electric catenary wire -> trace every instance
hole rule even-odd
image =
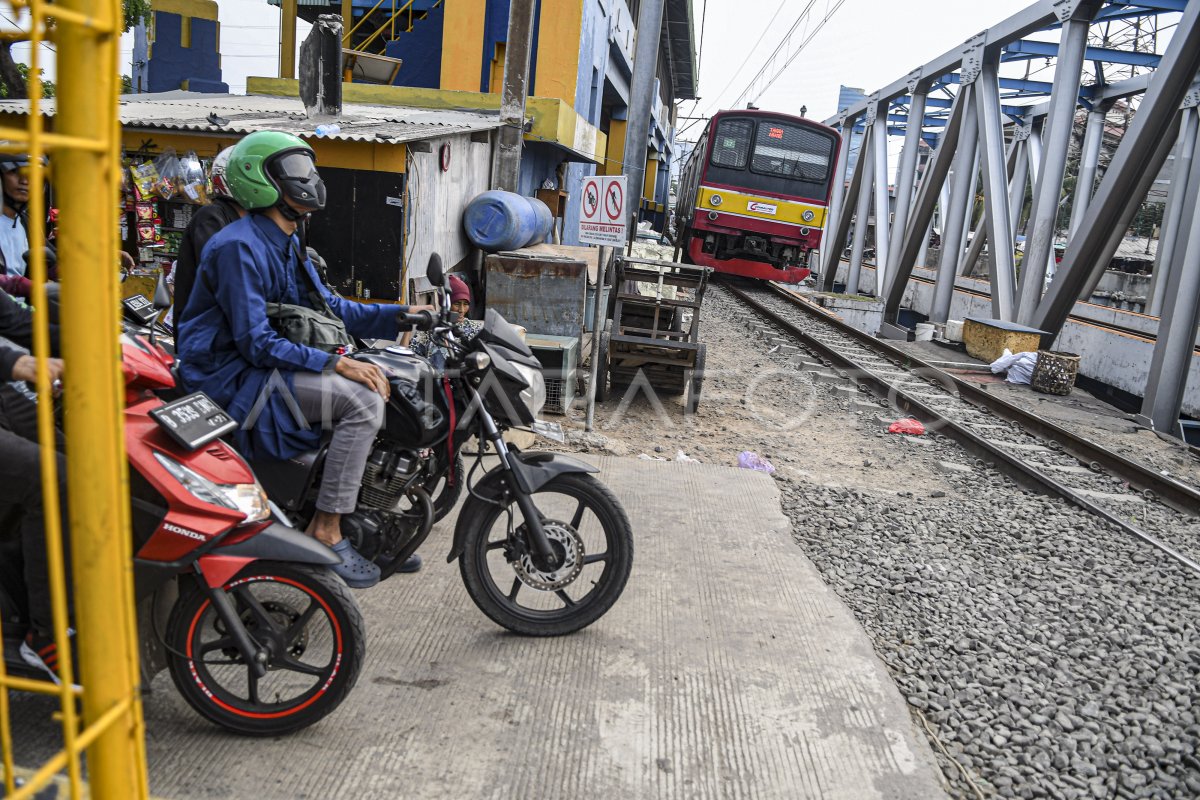
[[[809,32],[807,23],[810,17],[810,12],[816,1],[811,0],[804,10],[769,58],[732,105],[736,108],[742,106],[747,97],[753,102],[757,101],[791,65],[809,43],[840,8],[846,0],[828,0],[824,17]],[[786,56],[781,66],[774,67],[778,60],[788,52],[788,47],[797,31],[804,37],[795,51]],[[763,78],[774,68],[774,73],[768,78]],[[760,87],[759,80],[765,80]]]

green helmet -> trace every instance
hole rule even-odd
[[[225,171],[225,181],[234,200],[247,210],[260,210],[278,206],[290,218],[301,216],[283,200],[286,196],[306,212],[324,208],[326,197],[325,187],[315,167],[315,155],[311,147],[294,134],[278,131],[257,131],[246,136],[234,146]]]

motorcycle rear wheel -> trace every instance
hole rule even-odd
[[[557,636],[573,633],[593,623],[606,613],[621,595],[632,569],[633,547],[631,523],[613,492],[589,474],[561,474],[533,493],[533,500],[542,515],[543,524],[556,547],[568,555],[565,565],[556,571],[538,570],[525,544],[523,519],[513,500],[507,508],[491,503],[467,501],[462,522],[470,530],[460,561],[460,572],[470,597],[485,615],[506,629],[528,636]],[[511,512],[514,530],[508,531]]]
[[[166,633],[169,671],[178,690],[192,708],[213,723],[235,733],[252,736],[273,736],[291,733],[315,723],[338,707],[356,683],[365,655],[365,631],[361,611],[345,584],[326,568],[262,560],[248,565],[225,586],[252,638],[271,653],[265,676],[256,679],[234,644],[206,593],[197,589],[183,593],[172,610]]]

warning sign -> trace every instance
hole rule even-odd
[[[627,235],[626,202],[626,176],[596,176],[584,178],[582,190],[579,238],[582,243],[618,246],[625,244]]]

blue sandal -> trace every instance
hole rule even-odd
[[[370,588],[380,581],[381,573],[379,567],[372,562],[366,559],[354,549],[349,540],[343,539],[330,548],[342,558],[341,563],[332,565],[331,569],[351,588],[360,589]]]

